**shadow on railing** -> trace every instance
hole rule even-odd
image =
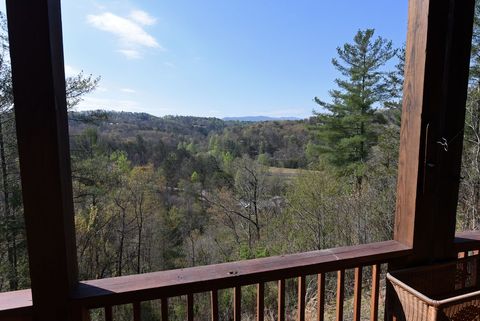
[[[103,318],[107,321],[113,320],[112,306],[132,304],[133,321],[140,321],[142,312],[141,302],[155,300],[160,300],[160,312],[162,321],[167,321],[169,317],[169,305],[174,297],[184,297],[183,301],[186,307],[186,320],[194,320],[194,294],[209,293],[209,314],[212,321],[219,321],[219,290],[231,289],[233,296],[233,320],[238,321],[242,316],[242,287],[256,285],[256,303],[255,312],[256,320],[261,321],[265,320],[265,286],[267,282],[275,282],[277,294],[275,320],[286,321],[286,279],[297,279],[295,316],[298,321],[306,320],[306,304],[307,276],[316,283],[316,320],[323,321],[325,317],[326,273],[337,272],[334,314],[328,317],[343,321],[344,316],[345,290],[345,271],[353,270],[351,279],[346,286],[353,289],[352,297],[353,301],[351,314],[353,321],[360,321],[362,310],[362,288],[368,287],[370,291],[369,317],[371,321],[377,321],[379,311],[384,312],[379,302],[381,264],[407,256],[411,252],[406,246],[395,241],[387,241],[377,243],[272,257],[228,263],[166,271],[79,282],[78,288],[72,294],[72,307],[88,320],[92,309],[103,309]],[[30,320],[32,305],[30,289],[12,292],[0,293],[0,320]],[[480,248],[480,232],[457,233],[456,250],[460,256],[470,255]],[[363,280],[367,266],[371,273],[367,280]],[[175,299],[176,304],[181,301]]]

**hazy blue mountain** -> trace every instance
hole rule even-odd
[[[301,118],[295,117],[279,117],[259,116],[242,116],[240,117],[227,117],[221,118],[225,121],[238,121],[255,122],[272,121],[293,120],[301,120]]]

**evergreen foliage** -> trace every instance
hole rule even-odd
[[[316,113],[317,117],[315,129],[320,153],[329,163],[333,165],[343,173],[354,173],[360,182],[365,173],[365,165],[372,148],[376,143],[378,135],[377,125],[378,121],[375,114],[376,108],[388,99],[388,73],[384,70],[385,64],[395,56],[396,51],[393,47],[392,42],[380,37],[374,38],[374,29],[358,30],[353,42],[337,48],[338,58],[332,59],[332,63],[343,77],[334,80],[338,88],[330,91],[332,102],[325,102],[315,96],[315,102],[321,106],[322,110]]]

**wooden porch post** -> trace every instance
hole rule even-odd
[[[9,32],[18,145],[28,248],[33,304],[33,320],[71,321],[69,301],[70,292],[77,284],[77,266],[70,163],[68,127],[65,91],[65,81],[60,6],[60,0],[7,0],[7,12]]]
[[[400,148],[396,215],[394,239],[412,247],[414,252],[408,265],[421,264],[451,258],[453,254],[453,246],[463,140],[463,136],[474,9],[475,0],[410,0],[405,72],[404,94]]]

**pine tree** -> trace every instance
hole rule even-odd
[[[388,74],[384,69],[386,63],[395,56],[397,51],[392,47],[392,42],[379,37],[374,40],[374,29],[358,30],[353,42],[337,48],[338,58],[332,59],[332,64],[341,74],[343,78],[337,78],[335,82],[338,88],[330,91],[331,102],[324,102],[316,96],[314,100],[323,108],[320,112],[315,112],[316,118],[314,129],[319,147],[319,151],[326,161],[337,168],[343,174],[354,174],[357,179],[357,182],[360,186],[365,170],[365,163],[369,155],[371,148],[376,142],[378,136],[376,108],[389,99],[389,91]]]

